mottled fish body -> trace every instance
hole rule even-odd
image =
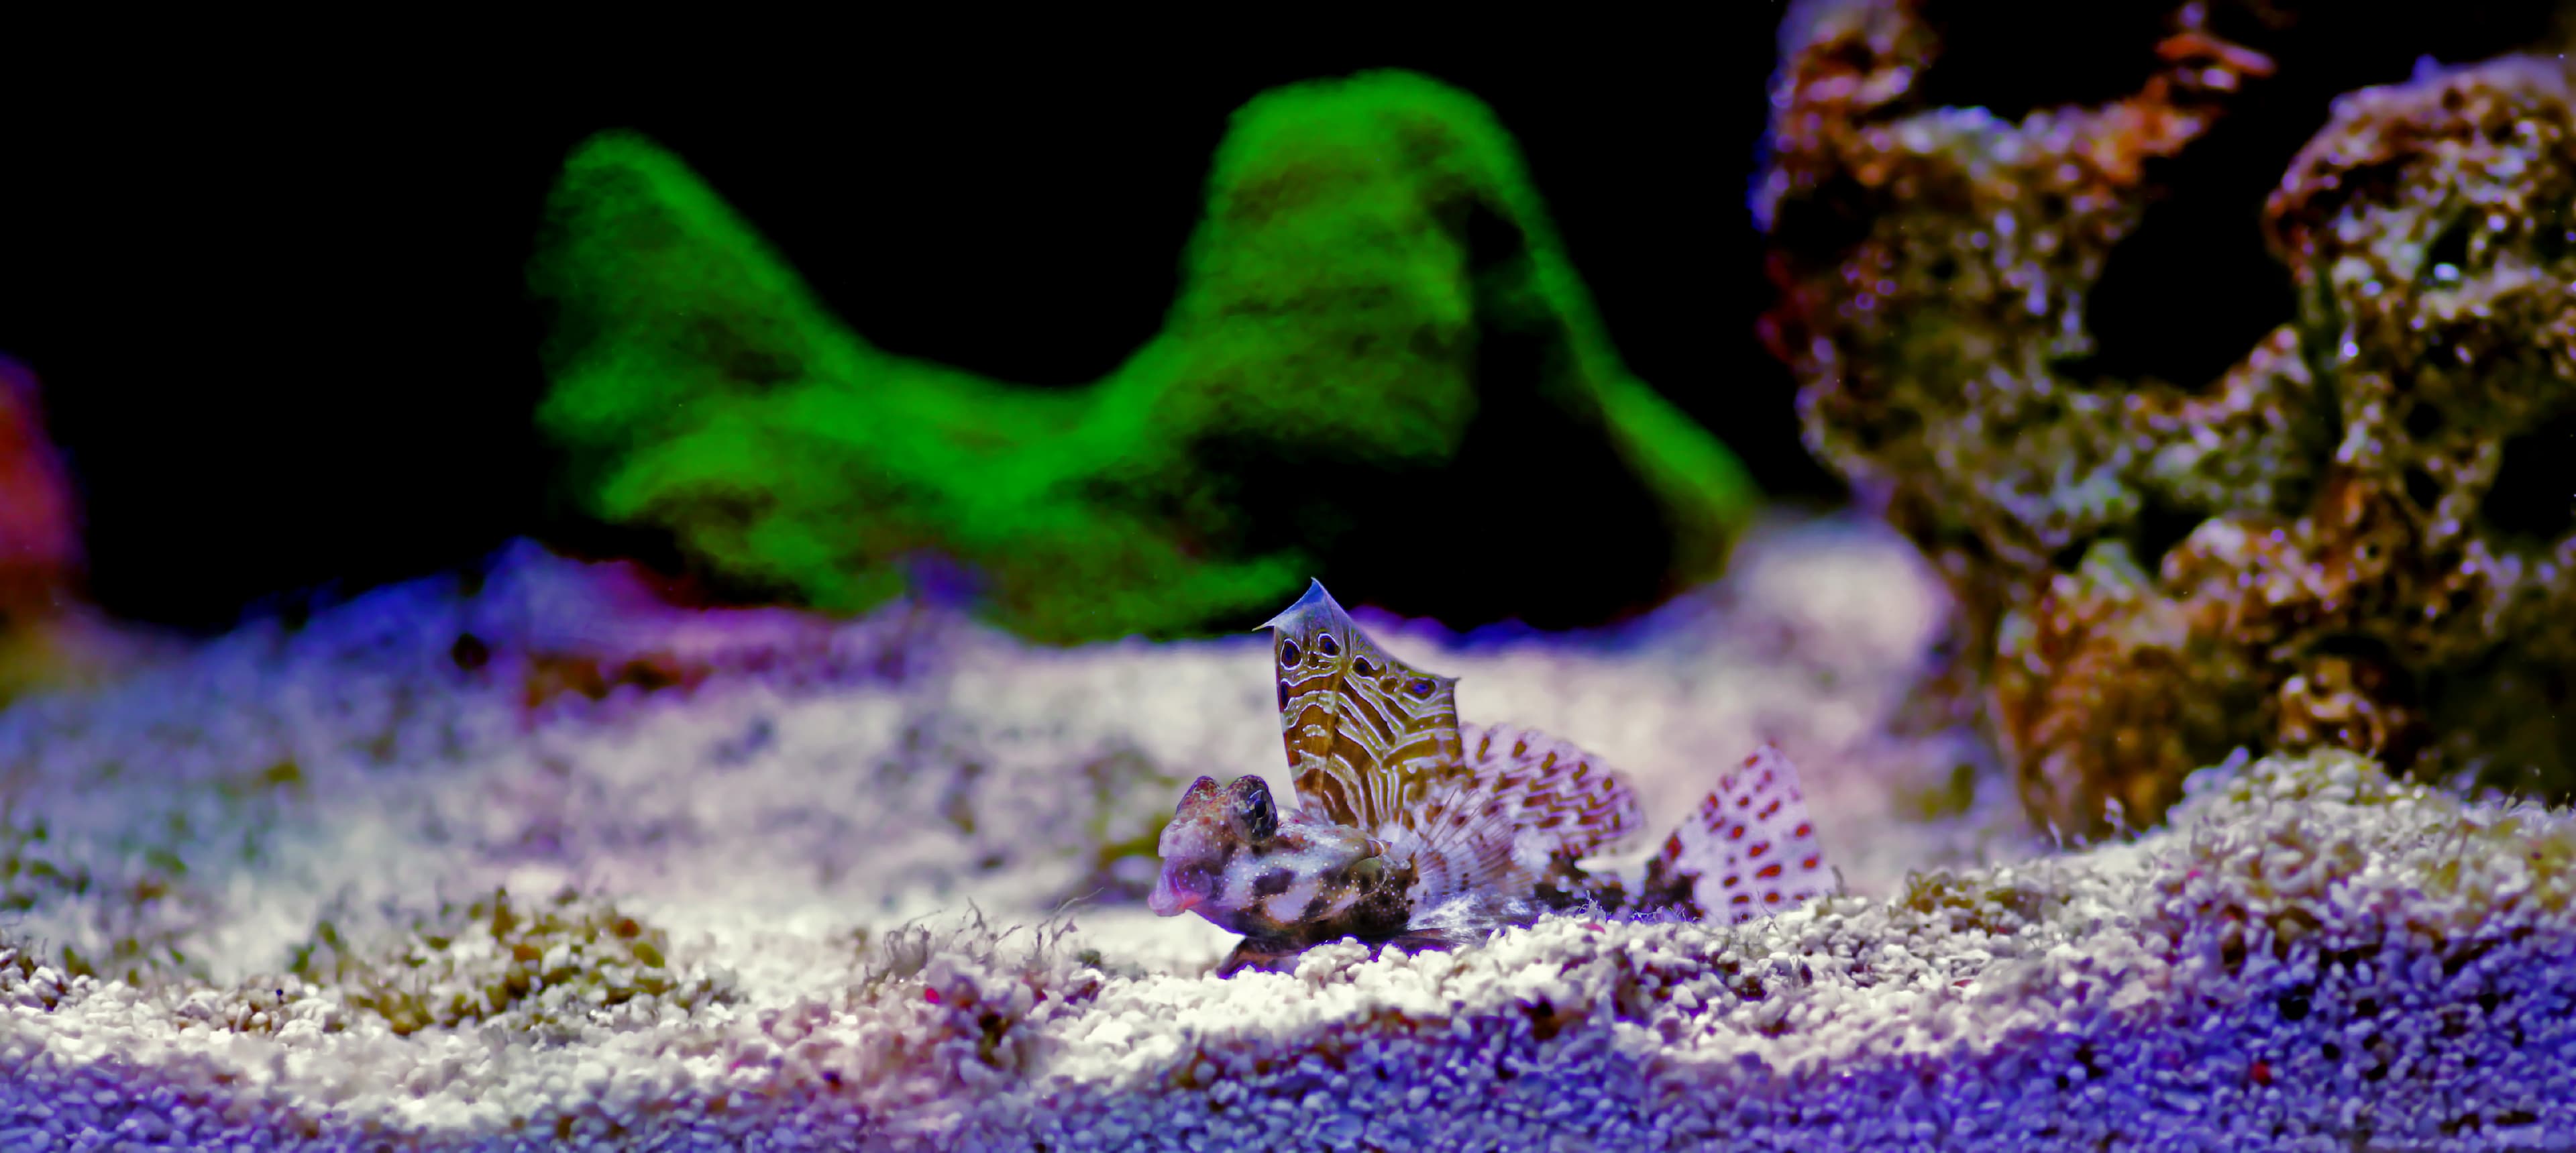
[[[1789,760],[1767,745],[1723,776],[1716,789],[1651,856],[1606,869],[1599,862],[1634,846],[1644,828],[1642,808],[1629,779],[1564,742],[1526,728],[1459,724],[1454,681],[1396,660],[1362,632],[1319,583],[1270,623],[1282,732],[1299,805],[1282,814],[1257,774],[1221,786],[1204,776],[1187,789],[1160,843],[1163,866],[1149,905],[1161,916],[1192,911],[1245,938],[1219,971],[1281,967],[1311,945],[1348,937],[1415,948],[1446,946],[1556,910],[1749,921],[1830,891],[1828,870]]]

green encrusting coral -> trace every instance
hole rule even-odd
[[[1185,252],[1183,287],[1162,331],[1107,377],[1078,391],[1023,388],[874,349],[830,314],[786,262],[676,157],[633,133],[602,133],[574,151],[552,196],[530,283],[557,308],[541,427],[568,451],[570,484],[592,516],[671,529],[684,548],[725,577],[833,611],[858,612],[902,592],[913,559],[940,557],[973,570],[989,614],[1023,636],[1057,642],[1235,628],[1276,608],[1311,575],[1370,570],[1390,581],[1500,581],[1507,603],[1542,603],[1565,587],[1567,566],[1533,554],[1568,554],[1624,608],[1714,574],[1757,497],[1733,455],[1623,368],[1547,219],[1509,135],[1475,98],[1412,73],[1379,72],[1273,90],[1239,110],[1213,164],[1207,214]]]

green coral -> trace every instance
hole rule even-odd
[[[1457,562],[1456,541],[1487,522],[1563,542],[1635,508],[1662,531],[1637,600],[1714,574],[1755,500],[1736,459],[1621,366],[1507,135],[1481,102],[1415,74],[1381,72],[1278,89],[1241,108],[1213,163],[1206,217],[1184,254],[1184,286],[1163,331],[1107,377],[1080,391],[1025,389],[876,350],[831,316],[780,256],[675,157],[631,132],[598,135],[573,153],[550,202],[548,231],[531,266],[532,288],[557,307],[541,426],[567,450],[570,487],[592,516],[664,527],[716,574],[830,610],[861,611],[900,592],[915,558],[944,557],[974,569],[991,614],[1024,636],[1064,641],[1233,627],[1274,607],[1340,554],[1391,567]],[[1529,495],[1578,491],[1596,503],[1557,526]],[[1424,532],[1423,513],[1451,518],[1451,532]]]

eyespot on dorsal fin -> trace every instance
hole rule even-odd
[[[1453,679],[1419,669],[1384,652],[1316,580],[1300,599],[1265,624],[1273,633],[1273,658],[1284,745],[1301,806],[1332,822],[1362,829],[1376,829],[1427,795],[1435,783],[1462,772]]]
[[[1775,745],[1764,744],[1720,780],[1719,785],[1679,827],[1648,866],[1646,889],[1688,916],[1742,923],[1788,909],[1833,890],[1833,871],[1818,838],[1801,789],[1796,768]]]

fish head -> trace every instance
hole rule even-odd
[[[1264,778],[1249,773],[1221,786],[1212,777],[1201,776],[1185,792],[1160,839],[1161,871],[1147,904],[1161,917],[1194,912],[1226,931],[1255,935],[1278,935],[1293,927],[1293,910],[1284,915],[1280,898],[1314,888],[1325,879],[1346,876],[1386,850],[1384,845],[1353,829],[1319,820],[1301,812],[1281,812]]]

